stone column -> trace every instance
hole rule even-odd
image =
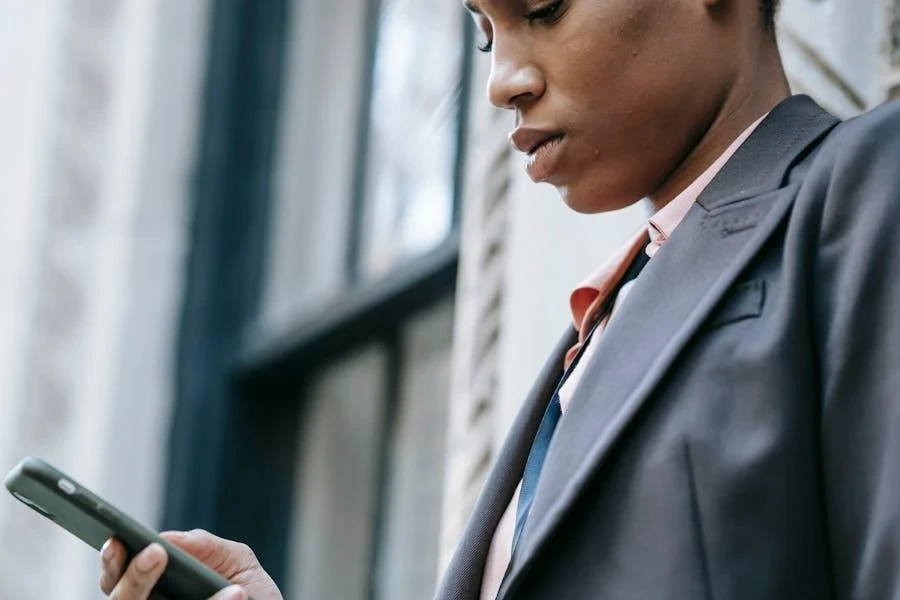
[[[3,463],[12,465],[22,454],[38,455],[71,467],[77,466],[71,459],[74,425],[88,407],[79,405],[77,391],[87,366],[85,359],[89,335],[89,300],[97,258],[100,214],[105,171],[110,165],[109,146],[111,123],[110,104],[114,102],[111,78],[119,55],[115,35],[119,4],[117,0],[65,4],[59,24],[53,62],[54,81],[50,93],[48,153],[42,177],[45,189],[39,198],[25,199],[41,206],[35,234],[38,248],[33,270],[32,301],[26,316],[27,332],[19,350],[25,358],[20,378],[22,386],[9,409],[9,419],[17,425],[11,430]],[[13,583],[12,598],[57,597],[65,559],[59,550],[65,534],[18,506],[5,504],[0,514],[0,544],[5,545],[2,584]]]
[[[879,104],[888,97],[884,77],[889,54],[888,29],[896,27],[897,0],[892,0],[895,23],[891,27],[885,0],[783,0],[778,26],[779,42],[788,76],[795,92],[808,94],[839,117],[846,118]]]
[[[887,13],[888,29],[886,37],[886,50],[888,75],[886,80],[886,84],[889,98],[897,100],[900,100],[900,0],[886,0],[887,6]]]
[[[501,336],[501,319],[504,295],[505,248],[511,150],[506,138],[510,125],[509,115],[490,106],[485,100],[484,83],[488,77],[489,61],[484,57],[476,57],[472,71],[473,83],[462,213],[463,217],[460,264],[457,293],[451,389],[448,420],[449,424],[441,551],[441,572],[449,560],[476,500],[494,456],[493,430],[495,403],[498,387],[498,358]]]
[[[17,200],[32,204],[35,224],[27,234],[34,249],[27,266],[28,291],[12,352],[21,359],[11,368],[14,392],[4,399],[0,463],[8,468],[24,455],[43,456],[150,526],[156,526],[166,448],[176,333],[190,212],[189,187],[205,63],[207,3],[176,0],[54,0],[57,11],[48,36],[45,141],[41,148],[38,194]],[[0,599],[27,600],[34,598],[96,598],[97,555],[91,548],[13,501],[0,504]]]

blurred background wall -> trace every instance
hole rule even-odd
[[[0,0],[0,198],[0,466],[5,471],[26,454],[43,456],[148,524],[162,528],[202,527],[250,543],[291,598],[428,598],[463,526],[500,442],[546,353],[566,325],[568,291],[642,224],[642,207],[592,218],[571,214],[548,187],[531,185],[505,140],[512,120],[485,102],[488,59],[473,52],[473,32],[459,5],[443,0]],[[900,0],[784,0],[778,35],[793,85],[844,118],[900,94]],[[8,498],[0,503],[0,600],[96,599],[96,553]]]
[[[145,521],[156,522],[160,518],[172,392],[173,350],[182,295],[191,203],[189,185],[205,68],[208,6],[198,1],[135,2],[39,0],[25,3],[3,1],[0,12],[0,66],[4,90],[0,98],[0,166],[4,215],[0,222],[0,319],[3,325],[0,340],[0,456],[5,470],[25,454],[41,455],[94,484]],[[0,509],[0,599],[96,597],[92,560],[79,545],[6,501]]]

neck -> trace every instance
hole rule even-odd
[[[720,104],[710,125],[693,148],[656,191],[647,198],[652,211],[657,212],[675,198],[705,171],[731,144],[744,130],[790,95],[790,90],[775,43],[769,42],[759,49],[759,53],[736,79]]]

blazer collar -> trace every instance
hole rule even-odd
[[[675,359],[734,281],[788,213],[797,185],[786,182],[792,168],[839,122],[805,96],[795,96],[777,105],[705,190],[678,227],[635,282],[628,300],[610,323],[575,392],[568,411],[563,415],[547,456],[526,527],[515,551],[509,575],[499,593],[501,598],[514,591],[559,524],[664,377]],[[620,352],[628,347],[641,348],[640,352]]]
[[[709,210],[746,198],[757,196],[783,186],[790,171],[817,141],[839,123],[837,119],[825,111],[807,95],[796,95],[785,100],[775,107],[700,195],[697,202]]]
[[[514,422],[478,499],[465,531],[446,571],[436,595],[436,599],[473,600],[479,597],[484,568],[491,542],[499,522],[511,499],[521,479],[533,439],[545,411],[547,403],[563,372],[564,353],[577,341],[577,331],[569,326],[553,350],[528,394],[525,401]]]

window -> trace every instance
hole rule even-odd
[[[435,585],[458,243],[458,201],[465,143],[471,28],[460,5],[436,0],[271,0],[213,0],[206,107],[195,181],[195,224],[188,289],[183,313],[164,527],[203,527],[249,544],[289,597],[418,598],[430,595]]]
[[[436,582],[443,473],[453,309],[452,302],[441,302],[405,323],[397,336],[368,345],[321,369],[304,400],[307,408],[300,416],[295,508],[289,556],[287,596],[301,598],[374,598],[415,600],[432,596]]]
[[[455,159],[457,146],[463,52],[460,43],[464,36],[464,19],[458,3],[445,0],[385,0],[381,6],[376,37],[374,72],[368,121],[368,137],[365,149],[365,170],[362,185],[362,245],[359,266],[363,277],[381,276],[406,257],[422,254],[446,240],[453,226]]]

